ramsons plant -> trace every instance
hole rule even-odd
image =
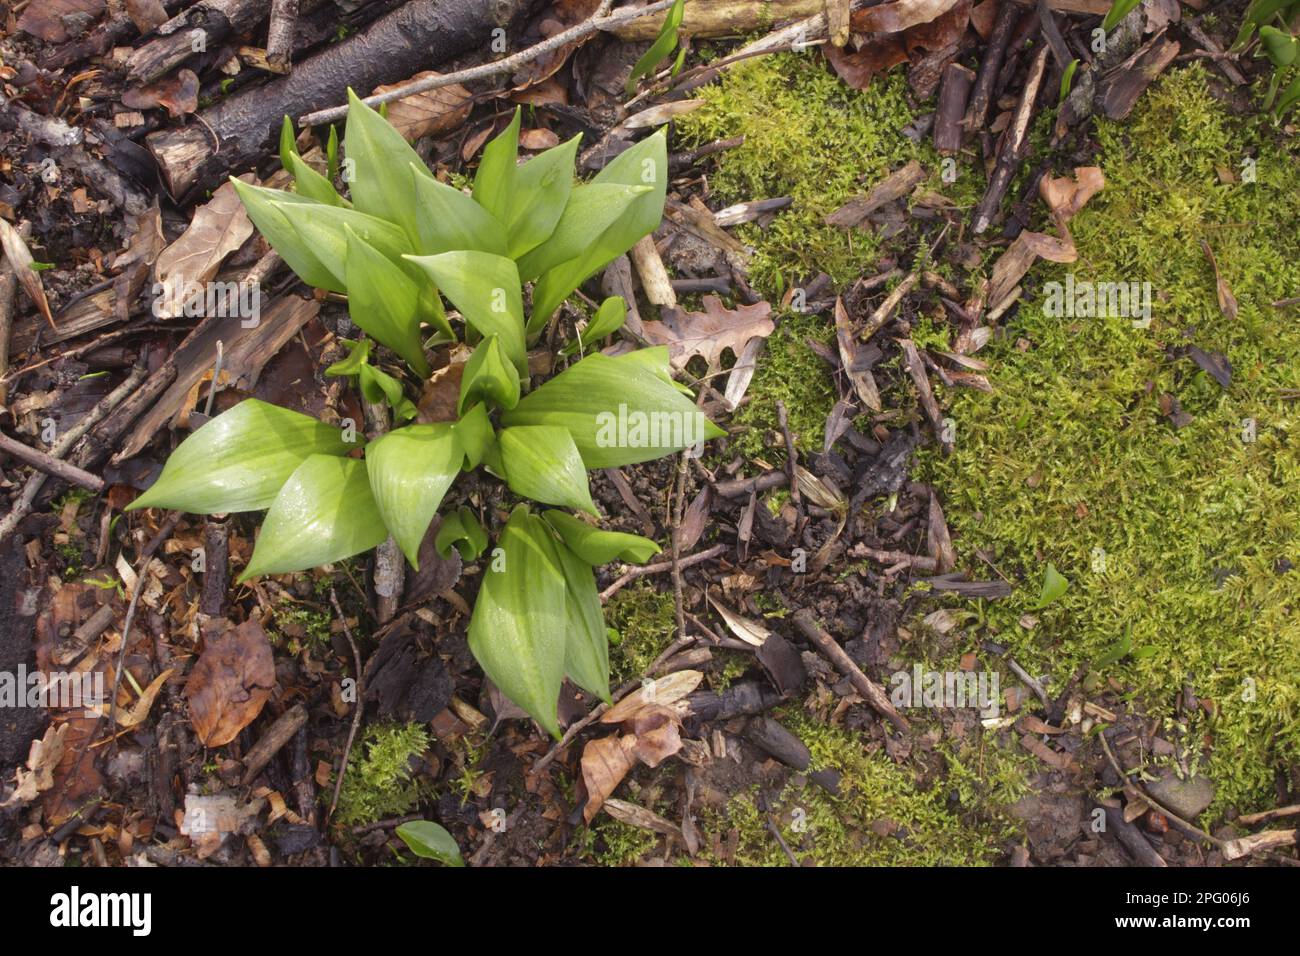
[[[446,493],[461,472],[483,467],[521,497],[554,507],[538,513],[516,505],[489,555],[469,629],[469,645],[483,669],[502,691],[558,738],[557,701],[563,678],[609,700],[608,642],[592,567],[618,559],[641,563],[660,550],[655,542],[636,535],[600,530],[568,512],[596,514],[585,472],[660,458],[721,434],[670,375],[666,348],[648,348],[619,355],[589,354],[531,391],[527,352],[565,298],[583,282],[654,229],[661,219],[667,180],[666,143],[661,131],[622,153],[589,182],[574,183],[577,137],[518,165],[519,116],[485,148],[470,196],[435,179],[397,130],[351,94],[342,168],[348,199],[295,152],[291,130],[282,140],[282,157],[295,178],[295,191],[277,191],[232,180],[256,226],[299,277],[312,286],[345,294],[355,326],[402,358],[418,381],[432,372],[426,347],[452,346],[459,334],[443,299],[460,314],[459,332],[474,350],[462,366],[456,421],[400,426],[367,445],[356,433],[250,398],[194,431],[170,456],[158,481],[130,507],[164,507],[202,514],[268,509],[250,561],[240,579],[302,570],[363,552],[392,537],[417,569],[421,544]],[[390,404],[399,423],[416,415],[403,382],[370,364],[370,342],[363,337],[327,373],[354,376],[368,400]],[[444,517],[434,543],[443,556],[455,545],[468,560],[485,554],[489,538],[472,511],[464,507]],[[622,326],[624,302],[606,299],[569,355]],[[524,316],[524,283],[532,283],[532,315]]]

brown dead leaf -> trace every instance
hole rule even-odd
[[[164,22],[169,18],[161,0],[126,0],[125,5],[127,13],[130,18],[141,34],[147,33]]]
[[[16,789],[0,807],[7,807],[29,803],[41,793],[50,790],[55,781],[55,770],[63,756],[69,724],[64,723],[47,727],[42,739],[32,741],[26,763],[26,769],[18,768],[16,772]]]
[[[537,151],[549,149],[559,144],[560,140],[558,135],[549,129],[541,128],[530,128],[521,132],[519,136],[519,145],[522,150]]]
[[[917,50],[936,51],[954,48],[962,38],[970,21],[972,0],[958,0],[950,8],[931,21],[918,24],[904,31],[904,45],[910,53]]]
[[[709,602],[723,619],[734,635],[741,640],[756,647],[760,647],[770,638],[772,633],[769,629],[755,621],[750,620],[730,610],[706,593]]]
[[[0,216],[0,247],[14,272],[15,276],[28,296],[36,305],[51,327],[55,325],[39,273],[33,268],[34,260],[26,243],[18,231]]]
[[[655,705],[669,706],[695,690],[704,677],[703,673],[695,670],[681,670],[654,680],[648,680],[641,687],[624,698],[601,717],[601,723],[612,724],[619,723],[632,718],[643,708]]]
[[[878,387],[870,368],[868,347],[856,341],[853,329],[841,298],[837,297],[834,309],[837,343],[842,369],[851,382],[858,397],[868,409],[879,412],[882,408]],[[874,354],[880,354],[877,348]]]
[[[663,310],[664,320],[644,322],[644,335],[650,343],[668,345],[672,366],[683,369],[694,355],[703,356],[710,366],[719,366],[723,350],[730,348],[737,358],[741,355],[746,344],[754,337],[767,338],[774,330],[770,304],[764,302],[727,309],[717,295],[707,295],[703,297],[704,312],[687,312],[671,308]]]
[[[544,17],[537,26],[536,36],[524,36],[524,46],[530,45],[538,39],[547,39],[591,17],[599,7],[601,0],[554,0],[549,5]],[[546,53],[520,68],[513,76],[514,90],[519,92],[546,80],[558,71],[577,49],[595,37],[594,32]]]
[[[458,83],[411,95],[388,103],[387,116],[389,122],[409,141],[431,134],[441,134],[460,127],[469,116],[473,106],[473,95]],[[435,71],[424,71],[401,84],[442,75]],[[397,85],[379,85],[374,92],[380,94],[394,89]]]
[[[654,704],[641,709],[628,723],[634,734],[633,754],[646,766],[653,768],[681,750],[682,744],[679,732],[680,717],[673,708],[660,704]]]
[[[920,24],[930,23],[946,13],[958,4],[959,0],[895,0],[853,12],[851,20],[854,31],[864,33],[898,33]]]
[[[1077,251],[1072,240],[1068,235],[1064,239],[1025,230],[1020,233],[994,265],[990,282],[987,301],[995,307],[1016,288],[1022,278],[1038,258],[1045,258],[1055,262],[1072,262],[1077,260]]]
[[[616,735],[592,740],[584,747],[581,763],[582,776],[589,797],[584,808],[584,820],[589,823],[600,809],[605,799],[612,794],[622,780],[634,765],[633,750],[636,744],[636,736],[629,734],[620,737]]]
[[[207,747],[219,747],[228,743],[256,718],[269,698],[275,681],[274,661],[269,641],[260,623],[253,618],[238,626],[230,628],[214,640],[209,641],[191,673],[184,692],[190,702],[191,722],[200,741]]]
[[[18,21],[16,28],[49,43],[58,44],[66,41],[94,23],[105,12],[105,0],[37,0],[26,7]]]
[[[129,89],[122,94],[122,104],[131,109],[140,110],[164,107],[172,118],[178,118],[196,111],[198,107],[199,82],[196,74],[188,69],[181,69],[175,75],[166,77],[150,84]]]
[[[1068,223],[1073,217],[1105,184],[1104,176],[1100,167],[1076,167],[1073,177],[1064,177],[1054,178],[1046,175],[1040,182],[1040,194],[1051,210],[1058,223]]]
[[[603,808],[613,818],[624,823],[685,841],[680,827],[656,813],[639,805],[611,798],[604,801]]]
[[[1228,283],[1222,276],[1215,256],[1210,245],[1202,239],[1201,246],[1203,251],[1212,267],[1215,277],[1217,302],[1222,314],[1230,320],[1235,320],[1238,313],[1238,303]]]
[[[936,561],[936,573],[944,574],[952,570],[956,562],[956,557],[946,520],[937,496],[932,490],[930,496],[927,530],[927,551]]]
[[[231,184],[225,181],[215,192],[210,200],[196,211],[190,225],[178,239],[158,256],[154,266],[155,280],[162,285],[159,318],[174,318],[182,314],[187,301],[197,294],[203,294],[203,285],[214,277],[225,258],[240,247],[253,234],[253,226],[243,205]],[[245,179],[252,182],[252,175],[246,175]]]
[[[823,47],[823,53],[834,70],[847,85],[858,90],[865,90],[875,76],[883,73],[895,66],[908,60],[907,52],[899,35],[870,38],[860,49],[853,51],[847,47],[843,49],[830,45]]]

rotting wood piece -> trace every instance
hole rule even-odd
[[[412,0],[357,34],[296,65],[290,76],[242,92],[200,112],[190,126],[158,131],[144,141],[158,162],[167,192],[179,202],[214,184],[230,171],[250,169],[270,149],[285,114],[296,116],[332,106],[345,99],[348,87],[367,92],[382,84],[397,82],[483,45],[494,28],[509,28],[535,8],[540,0]]]

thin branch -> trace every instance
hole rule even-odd
[[[447,74],[422,79],[399,85],[390,90],[364,98],[362,102],[372,107],[442,87],[483,79],[510,72],[543,56],[594,33],[611,29],[623,23],[665,10],[672,6],[675,0],[660,0],[645,7],[623,8],[609,15],[612,0],[602,0],[600,7],[592,17],[533,46],[500,60]],[[302,115],[298,120],[299,126],[311,126],[339,121],[346,116],[348,106],[340,106]]]
[[[327,815],[327,821],[332,817],[339,799],[342,785],[364,708],[362,689],[362,665],[359,651],[337,597],[334,587],[330,586],[331,603],[341,622],[345,635],[353,654],[356,677],[356,700],[353,718],[337,774],[330,805]]]

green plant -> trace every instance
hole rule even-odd
[[[1265,99],[1265,108],[1273,110],[1275,119],[1279,119],[1292,106],[1300,101],[1300,76],[1295,76],[1278,97],[1278,90],[1300,53],[1300,41],[1292,34],[1291,25],[1300,9],[1300,3],[1295,0],[1253,0],[1246,12],[1232,51],[1239,52],[1247,47],[1257,32],[1260,44],[1257,54],[1265,57],[1274,65]]]
[[[344,826],[365,825],[385,818],[409,813],[427,793],[427,785],[412,775],[411,762],[429,747],[430,739],[423,726],[413,723],[378,722],[367,728],[358,759],[351,762],[344,776],[335,819]]]
[[[280,148],[295,176],[296,192],[281,192],[233,181],[254,222],[293,270],[309,285],[347,294],[351,319],[362,331],[400,356],[418,379],[431,372],[424,347],[458,340],[441,298],[459,310],[472,354],[462,365],[456,421],[401,426],[366,445],[354,433],[257,400],[248,399],[204,425],[175,449],[158,480],[132,507],[163,507],[205,513],[269,509],[243,579],[314,567],[367,551],[391,535],[413,566],[439,505],[460,472],[483,466],[522,498],[596,515],[585,471],[657,459],[723,434],[672,379],[665,347],[618,355],[590,354],[531,392],[527,352],[568,294],[660,223],[667,179],[665,138],[661,131],[624,152],[587,184],[572,181],[577,137],[517,166],[519,115],[484,150],[470,196],[435,180],[396,130],[352,95],[344,145],[348,199],[297,155],[290,129]],[[607,637],[592,568],[616,559],[643,562],[660,547],[637,535],[602,531],[558,509],[535,515],[523,503],[513,510],[489,558],[469,629],[469,645],[483,669],[502,691],[558,738],[557,700],[564,677],[608,701],[609,675]],[[388,402],[401,420],[414,412],[402,381],[369,365],[370,345],[361,339],[329,373],[356,376],[366,397]],[[488,538],[472,512],[462,506],[441,528],[435,545],[445,556],[455,544],[468,560],[484,552]],[[523,284],[533,281],[531,318],[523,314]],[[625,314],[621,303],[605,303],[599,314]]]
[[[433,859],[452,867],[464,867],[465,865],[458,846],[449,832],[437,823],[422,820],[409,822],[396,828],[396,834],[416,856],[427,859]]]

